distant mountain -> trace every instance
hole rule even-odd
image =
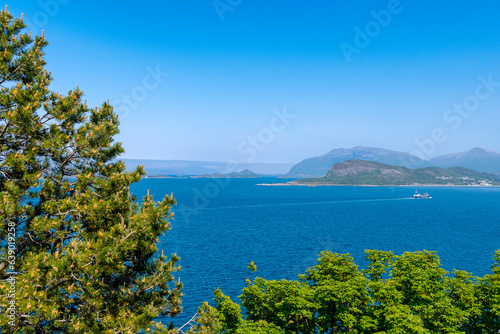
[[[244,170],[239,172],[223,173],[219,173],[207,174],[194,176],[192,177],[199,178],[256,178],[263,177],[266,175],[257,174],[247,169]]]
[[[500,185],[500,177],[492,174],[478,172],[461,167],[453,167],[448,169],[444,169],[437,167],[430,167],[415,169],[385,164],[373,161],[357,160],[348,160],[344,162],[333,164],[324,178],[309,178],[290,182],[291,184],[348,185],[453,185]]]
[[[174,175],[178,176],[197,175],[219,173],[224,174],[230,172],[239,172],[249,168],[259,174],[270,174],[268,175],[284,174],[295,164],[291,163],[248,163],[246,162],[230,164],[224,162],[202,161],[172,160],[158,160],[136,159],[122,159],[126,166],[127,170],[134,170],[136,166],[143,165],[148,175]]]
[[[176,160],[157,160],[135,159],[122,159],[128,170],[132,170],[141,165],[144,167],[148,175],[196,175],[213,173],[221,171],[225,168],[225,164],[221,162],[192,161]]]
[[[335,149],[323,155],[306,159],[297,164],[291,163],[254,163],[242,162],[231,165],[225,162],[203,161],[169,160],[123,159],[128,171],[142,164],[149,176],[158,175],[163,176],[168,175],[183,176],[202,175],[218,173],[223,174],[234,172],[240,172],[246,169],[251,170],[257,174],[270,175],[281,175],[294,178],[321,177],[325,175],[333,164],[353,159],[372,161],[411,168],[419,168],[435,166],[443,168],[456,167],[463,167],[482,172],[500,173],[500,153],[480,148],[475,148],[467,152],[439,156],[427,161],[423,160],[408,153],[379,148],[365,147],[358,146],[350,149]]]
[[[433,165],[444,168],[453,167],[463,167],[482,172],[486,172],[493,173],[500,172],[500,153],[494,151],[476,147],[466,152],[444,155],[433,158],[428,161]]]
[[[240,177],[259,177],[260,175],[253,172],[250,170],[246,169],[240,172],[236,172],[230,173],[227,175],[230,175]]]
[[[309,158],[304,160],[292,167],[286,176],[291,177],[320,177],[325,175],[333,164],[348,160],[355,159],[370,161],[375,161],[387,164],[406,167],[410,168],[431,166],[428,162],[405,152],[399,152],[386,149],[366,147],[358,147],[360,146],[349,149],[335,149],[322,156]]]

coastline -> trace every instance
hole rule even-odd
[[[355,184],[335,184],[313,183],[308,184],[290,183],[261,183],[255,185],[260,186],[303,186],[307,187],[328,186],[334,186],[339,187],[343,186],[354,187],[464,187],[485,188],[499,188],[500,185],[464,185],[442,184],[420,184],[398,185],[377,185]]]

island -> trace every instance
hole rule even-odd
[[[387,186],[435,186],[439,185],[452,186],[500,186],[500,177],[494,174],[484,173],[461,167],[453,167],[445,169],[437,167],[430,167],[415,169],[404,167],[385,164],[379,162],[353,159],[333,164],[326,175],[320,178],[313,178],[301,179],[275,185],[302,185],[306,186],[329,185],[342,185]]]
[[[191,176],[191,178],[260,178],[266,176],[264,175],[258,174],[251,171],[247,169],[244,170],[239,172],[223,173],[216,173],[199,175]]]

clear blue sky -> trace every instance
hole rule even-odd
[[[88,105],[96,106],[109,99],[115,106],[121,121],[121,133],[117,139],[123,142],[126,152],[124,158],[284,162],[296,162],[340,147],[371,146],[410,152],[419,152],[425,157],[468,150],[476,146],[500,151],[500,1],[441,1],[419,0],[383,1],[313,0],[305,2],[249,0],[118,1],[60,0],[20,1],[7,2],[11,12],[18,17],[22,12],[34,32],[39,34],[43,28],[50,44],[46,49],[48,65],[54,79],[52,88],[64,93],[78,85],[85,92]],[[278,119],[276,113],[285,111],[291,117]]]

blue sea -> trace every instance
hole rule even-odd
[[[491,273],[494,251],[500,248],[500,187],[355,187],[329,186],[310,187],[300,186],[262,186],[257,184],[285,182],[289,180],[274,178],[240,179],[208,179],[198,178],[176,179],[154,179],[150,178],[133,185],[131,190],[140,199],[149,191],[157,201],[172,192],[178,204],[173,208],[176,217],[172,222],[172,230],[160,239],[159,247],[165,254],[176,253],[181,257],[182,270],[177,274],[184,284],[183,314],[173,322],[180,325],[194,315],[202,301],[211,301],[214,289],[219,287],[236,302],[248,276],[247,265],[253,260],[258,268],[256,275],[268,279],[295,279],[309,267],[315,265],[319,253],[324,250],[340,253],[350,253],[361,268],[365,266],[364,249],[389,250],[401,255],[405,251],[429,250],[438,252],[443,268],[449,271],[456,269],[465,270],[479,276]],[[429,192],[433,199],[416,200],[411,198],[415,191]],[[165,317],[165,323],[173,320]]]

